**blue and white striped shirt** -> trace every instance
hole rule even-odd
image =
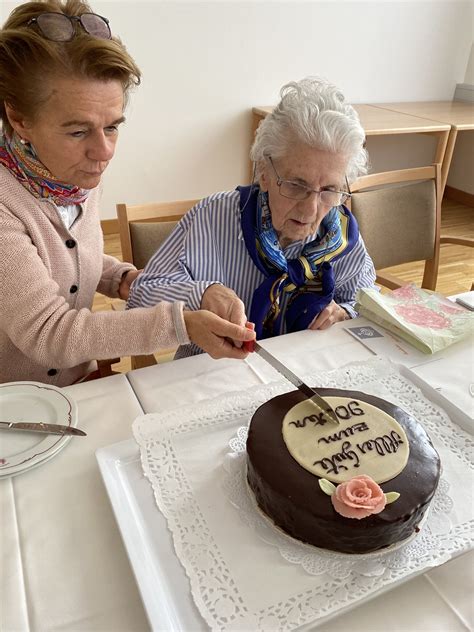
[[[217,193],[202,200],[185,215],[164,243],[153,256],[132,286],[128,304],[129,308],[153,306],[161,301],[184,301],[186,309],[199,310],[204,291],[212,284],[220,283],[235,291],[249,312],[254,291],[266,278],[257,268],[248,253],[244,240],[240,222],[239,191]],[[348,254],[332,262],[335,280],[335,291],[334,300],[346,310],[351,317],[358,315],[354,309],[356,291],[360,288],[374,287],[375,277],[374,267],[360,235],[358,242]],[[315,233],[303,240],[292,243],[283,250],[287,259],[298,258],[305,244],[317,238]],[[196,345],[188,345],[179,349],[177,357],[182,357],[202,352]],[[285,297],[280,307],[285,308]]]

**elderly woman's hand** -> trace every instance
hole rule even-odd
[[[349,319],[350,317],[346,311],[332,300],[327,307],[322,310],[319,314],[312,322],[308,328],[314,330],[320,329],[322,330],[328,328],[335,323],[341,321]]]
[[[136,278],[143,270],[129,270],[128,272],[124,273],[121,279],[118,290],[119,296],[122,300],[128,300],[131,285]]]
[[[200,310],[198,311],[184,311],[183,314],[189,338],[198,346],[210,355],[214,359],[224,358],[244,359],[249,353],[228,340],[239,342],[238,346],[242,347],[243,342],[250,341],[255,339],[255,332],[243,326],[231,323],[211,312],[206,310]]]
[[[201,301],[201,309],[210,311],[228,321],[244,327],[247,320],[244,304],[234,291],[227,287],[220,284],[213,284],[207,288],[203,294]],[[232,339],[235,346],[240,347],[242,343],[237,339]]]

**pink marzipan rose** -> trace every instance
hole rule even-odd
[[[361,519],[373,514],[381,512],[384,508],[386,504],[386,498],[384,492],[376,482],[368,476],[364,475],[358,475],[338,485],[335,491],[331,496],[331,500],[335,510],[341,515],[348,518],[352,518]]]

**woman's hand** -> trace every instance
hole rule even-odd
[[[122,300],[127,300],[129,295],[130,289],[132,283],[136,278],[143,270],[130,270],[124,274],[121,279],[118,290],[119,296]]]
[[[189,338],[197,345],[215,359],[227,357],[227,358],[244,359],[249,353],[234,345],[229,339],[237,342],[240,348],[245,341],[250,341],[255,339],[255,332],[245,327],[228,321],[207,310],[200,310],[198,311],[184,311],[183,314]]]
[[[346,311],[332,300],[327,307],[322,310],[319,314],[312,322],[308,329],[315,330],[319,329],[323,330],[328,328],[335,323],[341,321],[349,319],[350,317]]]
[[[225,286],[218,284],[213,284],[204,291],[201,301],[201,309],[210,311],[231,323],[239,325],[243,327],[247,321],[247,317],[245,313],[245,305],[233,290]],[[234,346],[241,347],[241,340],[236,339],[232,339]]]

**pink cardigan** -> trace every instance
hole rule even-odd
[[[53,203],[35,198],[0,164],[0,382],[23,380],[33,380],[61,386],[73,383],[94,369],[96,360],[120,356],[147,354],[189,342],[182,314],[183,304],[163,302],[153,308],[141,308],[118,312],[110,311],[90,312],[95,290],[113,298],[118,296],[118,286],[124,272],[134,267],[103,254],[103,241],[98,212],[98,189],[93,191],[82,208],[82,212],[69,231],[64,225]]]

